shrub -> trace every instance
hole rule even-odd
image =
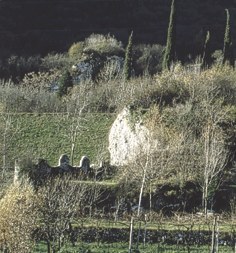
[[[33,89],[41,89],[50,90],[50,87],[59,80],[60,74],[59,70],[53,69],[47,72],[30,72],[25,75],[20,84],[25,87],[27,87]]]
[[[42,62],[40,68],[43,71],[51,71],[52,69],[56,69],[61,70],[69,67],[72,63],[71,61],[66,54],[63,54],[58,53],[54,54],[49,54],[46,56],[42,58]]]
[[[122,43],[116,40],[115,37],[111,36],[110,34],[106,35],[96,34],[91,34],[84,42],[84,47],[83,52],[88,53],[92,52],[96,52],[100,54],[105,56],[118,55],[118,56],[123,55],[124,51],[122,44]]]
[[[2,77],[7,78],[12,78],[12,80],[17,81],[17,82],[21,80],[27,72],[39,71],[41,63],[41,59],[40,56],[33,56],[29,57],[15,56],[13,55],[4,61],[4,65],[1,71],[2,73]]]
[[[83,46],[81,46],[81,42],[76,43],[72,45],[69,51],[69,54],[74,62],[75,63],[72,67],[74,80],[79,82],[90,79],[96,82],[100,78],[109,79],[109,76],[113,75],[113,72],[116,76],[119,72],[119,69],[123,63],[121,65],[121,56],[124,52],[121,42],[119,42],[113,37],[109,35],[92,34],[83,42]]]
[[[68,88],[71,88],[73,86],[73,82],[72,77],[69,71],[67,69],[62,75],[59,81],[59,86],[58,93],[59,97],[61,97],[65,95],[67,95],[68,91]]]
[[[41,73],[32,73],[26,76],[24,80],[20,85],[16,85],[10,81],[6,82],[7,81],[0,80],[0,97],[1,111],[4,112],[48,112],[63,111],[63,104],[59,99],[55,92],[49,92],[50,77],[49,73],[45,76]]]
[[[161,71],[162,67],[161,65],[162,63],[163,54],[164,50],[164,47],[158,44],[148,45],[150,44],[139,44],[141,45],[134,46],[134,65],[135,73],[139,75],[140,74],[152,74],[150,75],[156,74],[156,73]]]
[[[26,183],[27,184],[21,185],[12,185],[8,190],[5,195],[0,201],[0,250],[3,250],[3,252],[10,252],[14,253],[21,252],[32,252],[33,244],[34,242],[32,236],[37,224],[37,214],[34,201],[34,193],[32,187]]]
[[[74,59],[79,59],[82,55],[84,48],[84,42],[75,42],[77,43],[73,43],[69,49],[68,52],[69,58]]]
[[[215,65],[221,65],[223,61],[223,51],[221,50],[215,50],[212,54],[213,61]]]
[[[103,81],[108,82],[111,80],[117,80],[121,78],[122,78],[123,70],[124,60],[122,57],[116,56],[112,56],[108,58],[104,64],[104,65],[99,74],[97,79],[100,81]]]

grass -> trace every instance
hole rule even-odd
[[[78,119],[62,114],[13,114],[9,115],[3,114],[0,115],[0,130],[3,134],[6,129],[6,123],[9,123],[6,133],[7,161],[8,163],[12,164],[15,158],[29,157],[33,159],[43,158],[48,160],[49,164],[56,165],[61,154],[66,154],[70,155],[71,145],[71,134],[72,128],[76,126],[75,121]],[[83,155],[87,155],[93,163],[95,161],[98,153],[104,153],[104,157],[108,155],[104,147],[108,140],[108,133],[111,125],[114,119],[114,115],[110,114],[87,114],[82,117],[80,121],[80,125],[75,145],[74,164],[79,164],[80,159]],[[3,139],[0,142],[3,146],[4,141]],[[0,138],[4,137],[1,133]]]
[[[128,243],[102,243],[104,244],[98,243],[87,243],[81,242],[74,247],[67,245],[59,252],[64,253],[86,253],[84,252],[91,253],[128,253]],[[209,253],[210,249],[210,245],[198,246],[190,246],[188,251],[187,245],[176,245],[154,244],[146,244],[144,247],[143,243],[140,243],[138,249],[140,251],[136,251],[137,247],[137,243],[133,245],[132,250],[133,253],[137,252],[144,253],[142,252],[149,253],[183,253],[187,252],[202,253]],[[42,243],[36,245],[34,253],[38,253],[47,252],[46,245]],[[219,246],[219,253],[232,253],[232,248],[228,246]]]
[[[199,221],[187,222],[177,223],[176,221],[172,220],[168,221],[164,220],[163,221],[153,220],[149,222],[146,223],[146,225],[144,221],[134,220],[134,229],[138,229],[140,225],[142,230],[146,226],[146,230],[169,231],[208,231],[211,233],[213,226],[213,222],[210,221],[204,222],[204,220]],[[96,224],[100,224],[98,226],[103,229],[110,228],[125,229],[129,228],[130,224],[130,220],[121,220],[121,219],[116,222],[114,220],[104,219],[101,218],[97,219],[90,217],[82,219],[75,221],[74,226],[81,226],[81,223],[83,223],[83,226],[88,228],[89,227],[96,227]],[[235,223],[230,223],[230,221],[225,221],[224,224],[219,224],[219,231],[223,233],[230,233],[235,225]]]

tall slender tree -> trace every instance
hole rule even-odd
[[[169,24],[167,36],[167,41],[164,55],[163,62],[163,69],[170,69],[170,66],[173,61],[174,61],[175,53],[176,34],[176,18],[175,1],[177,0],[172,0],[170,16],[169,20]]]
[[[125,80],[129,80],[131,77],[133,61],[132,51],[133,43],[133,30],[130,35],[128,40],[128,44],[126,48],[125,57],[124,70]]]
[[[210,33],[208,30],[206,34],[206,38],[205,40],[203,53],[202,60],[202,67],[205,68],[209,67],[212,61],[210,47]]]
[[[231,35],[230,18],[230,14],[228,9],[225,9],[226,13],[226,23],[224,39],[223,59],[223,64],[228,64],[234,68],[235,64],[234,53],[232,39]]]

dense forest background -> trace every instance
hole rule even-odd
[[[0,0],[0,53],[1,57],[8,57],[13,54],[20,55],[32,55],[37,54],[44,55],[50,52],[62,52],[67,51],[71,44],[76,41],[83,40],[92,33],[106,34],[109,33],[125,44],[129,35],[131,30],[133,30],[135,43],[155,43],[164,45],[166,41],[166,36],[169,18],[171,0],[67,0]],[[225,8],[229,8],[231,15],[231,23],[233,41],[236,41],[236,24],[235,20],[236,12],[236,0],[177,0],[177,55],[179,60],[185,61],[193,58],[201,53],[207,29],[211,34],[211,47],[212,51],[223,48],[223,41],[226,18],[225,13]]]

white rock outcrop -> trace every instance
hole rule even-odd
[[[110,130],[109,137],[109,147],[108,147],[110,154],[110,161],[111,165],[122,166],[126,165],[132,162],[139,157],[141,153],[146,150],[150,143],[150,134],[148,129],[143,125],[142,125],[141,121],[136,122],[132,122],[132,116],[130,110],[126,107],[117,117],[114,122]]]

